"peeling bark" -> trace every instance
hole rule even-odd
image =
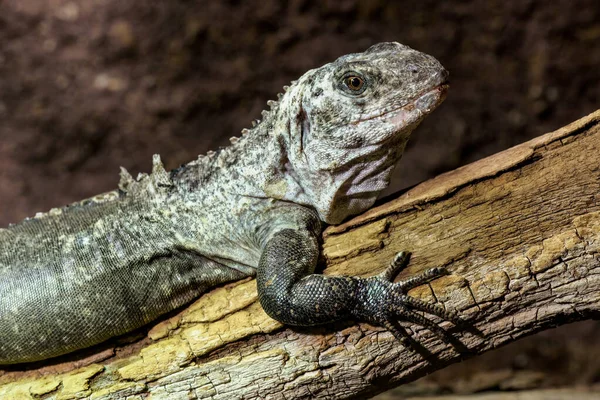
[[[414,255],[403,277],[433,266],[447,266],[451,274],[412,290],[410,294],[458,311],[475,329],[458,330],[442,322],[469,351],[461,353],[420,327],[405,325],[426,351],[417,354],[404,348],[385,330],[364,324],[298,330],[285,327],[265,315],[257,301],[254,281],[247,281],[215,289],[178,314],[153,326],[144,340],[124,346],[113,343],[44,364],[14,368],[0,373],[0,398],[45,399],[89,398],[94,399],[151,399],[362,398],[415,379],[461,359],[488,351],[530,334],[554,326],[597,316],[600,306],[600,110],[564,128],[423,183],[395,199],[337,227],[327,228],[322,254],[327,266],[325,274],[373,275],[384,269],[397,251],[410,250]]]

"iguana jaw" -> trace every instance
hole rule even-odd
[[[398,115],[405,114],[414,110],[419,110],[422,114],[424,116],[432,112],[438,105],[442,103],[446,96],[449,85],[448,83],[443,83],[431,89],[426,91],[407,103],[401,106],[386,110],[375,115],[364,117],[350,123],[350,124],[355,125],[371,120],[382,119],[387,120],[398,117]]]
[[[379,140],[375,141],[369,144],[375,145],[388,142],[395,138],[398,134],[405,134],[408,132],[412,132],[424,117],[429,114],[439,106],[445,99],[449,86],[447,83],[443,83],[423,93],[408,103],[400,107],[386,111],[380,114],[361,119],[351,123],[352,125],[356,125],[374,123],[385,123],[392,124],[395,128],[390,134],[381,136]]]

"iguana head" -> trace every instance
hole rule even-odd
[[[279,117],[289,128],[285,130],[284,141],[289,161],[287,166],[288,172],[303,190],[296,201],[309,204],[317,210],[322,220],[331,224],[339,223],[348,216],[360,213],[373,205],[379,193],[388,186],[391,173],[398,160],[411,133],[421,120],[442,102],[446,94],[448,73],[435,58],[398,43],[379,43],[362,53],[350,54],[320,68],[309,71],[293,84],[282,100]]]

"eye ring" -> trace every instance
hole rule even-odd
[[[344,85],[351,91],[357,93],[362,91],[364,87],[365,83],[365,80],[361,77],[357,75],[353,74],[344,77],[343,80]]]
[[[371,82],[371,78],[360,72],[352,70],[347,70],[337,76],[334,82],[335,87],[346,95],[354,97],[359,97],[369,89]]]

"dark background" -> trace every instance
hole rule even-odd
[[[435,56],[451,71],[451,87],[447,101],[414,134],[402,163],[402,173],[392,190],[397,190],[548,132],[600,108],[600,4],[597,0],[379,1],[374,0],[274,1],[10,0],[0,0],[0,226],[117,187],[119,166],[124,166],[133,173],[150,170],[152,153],[160,153],[169,169],[228,142],[227,138],[237,135],[290,80],[343,54],[361,51],[379,41],[398,41]],[[526,339],[496,352],[444,370],[428,379],[435,387],[467,392],[508,385],[495,382],[508,373],[511,388],[541,385],[589,384],[600,381],[600,327],[594,322],[575,324]],[[476,372],[501,369],[494,379]]]

